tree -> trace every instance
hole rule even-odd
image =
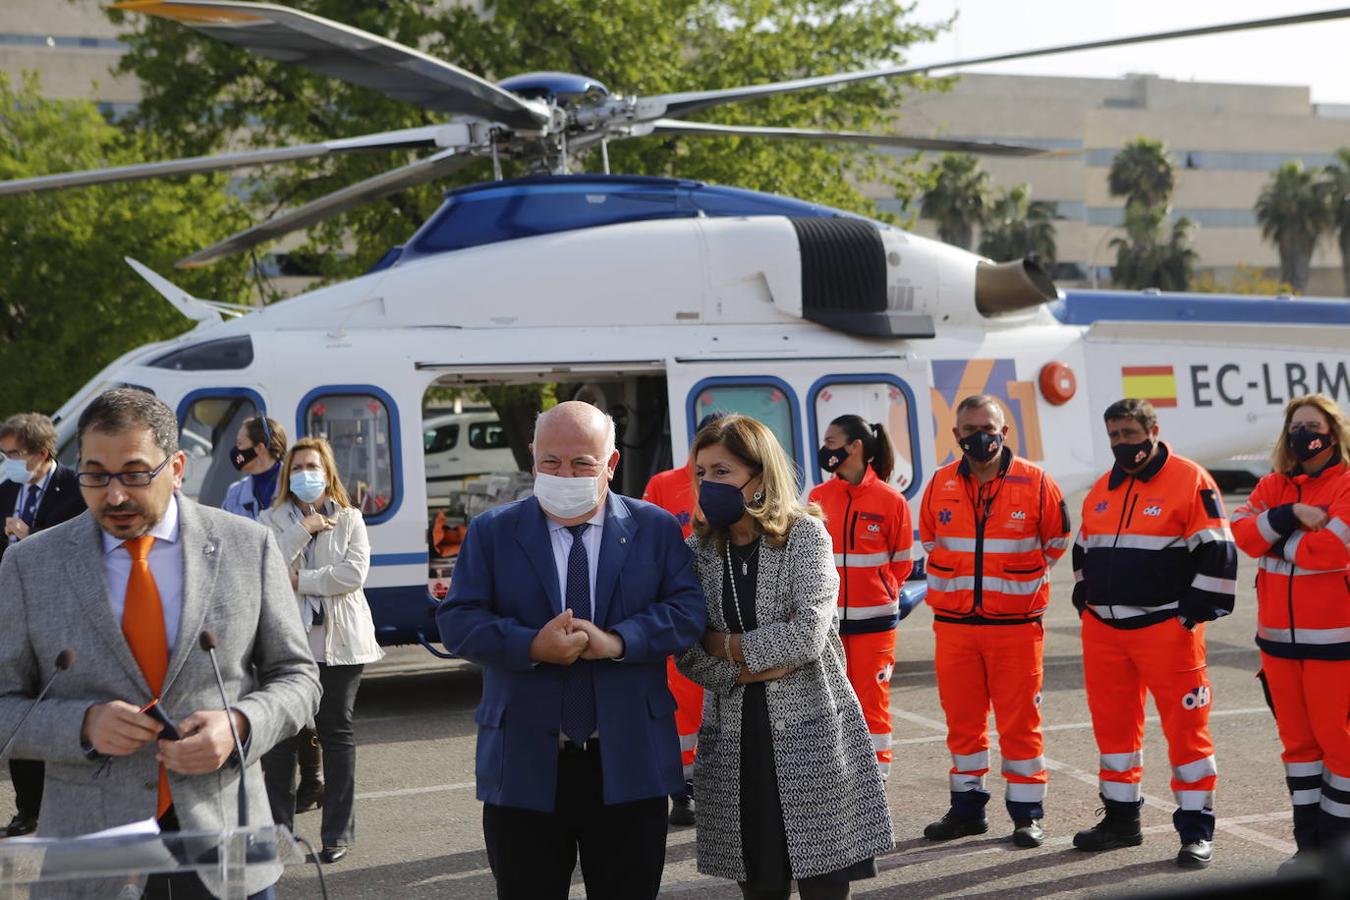
[[[52,412],[110,361],[134,347],[181,333],[191,325],[128,267],[122,258],[129,255],[162,272],[186,252],[227,235],[246,221],[240,205],[226,194],[224,177],[194,177],[186,180],[142,182],[0,198],[0,308],[0,416],[28,410]],[[0,180],[142,161],[162,152],[151,140],[126,136],[105,121],[91,102],[44,100],[36,76],[16,85],[0,72]],[[244,303],[248,296],[246,259],[174,277],[185,289],[199,296]]]
[[[1339,160],[1323,169],[1323,183],[1330,214],[1330,227],[1336,231],[1338,243],[1341,254],[1341,264],[1345,294],[1350,297],[1350,147],[1339,149],[1337,156]]]
[[[1202,293],[1224,293],[1246,295],[1262,295],[1269,296],[1292,293],[1292,289],[1287,283],[1283,283],[1260,267],[1239,263],[1231,282],[1220,283],[1212,272],[1202,272],[1193,279],[1188,289],[1193,292]]]
[[[1153,288],[1168,291],[1185,291],[1192,280],[1197,254],[1190,246],[1193,223],[1185,217],[1180,217],[1168,228],[1167,224],[1168,210],[1164,205],[1145,206],[1127,204],[1124,228],[1126,236],[1112,239],[1109,245],[1116,250],[1116,264],[1112,270],[1113,281],[1119,286],[1135,290]]]
[[[1140,137],[1124,145],[1114,158],[1108,176],[1108,185],[1111,196],[1126,198],[1126,206],[1138,205],[1149,207],[1169,204],[1175,185],[1175,169],[1170,156],[1163,142],[1147,137]]]
[[[1041,201],[1030,201],[1030,186],[1023,184],[1004,191],[993,201],[985,226],[982,230],[978,249],[979,253],[997,261],[1006,261],[1035,254],[1047,271],[1053,267],[1056,259],[1056,231],[1053,220],[1055,210],[1052,204]]]
[[[1290,160],[1275,170],[1259,196],[1254,209],[1264,237],[1277,245],[1281,264],[1281,280],[1290,284],[1297,293],[1305,292],[1310,274],[1311,258],[1318,240],[1332,225],[1332,214],[1324,182],[1320,182],[1319,171],[1305,169],[1300,161]]]
[[[906,22],[906,7],[896,0],[867,4],[843,0],[621,0],[599,5],[578,0],[494,0],[483,8],[438,0],[295,0],[288,5],[390,38],[493,80],[526,71],[563,70],[595,77],[615,91],[639,94],[726,87],[863,68],[902,58],[907,46],[934,36],[935,29]],[[365,89],[252,55],[174,24],[113,10],[108,14],[127,26],[122,38],[131,46],[120,67],[144,82],[144,96],[133,124],[165,135],[177,155],[210,153],[230,143],[266,146],[299,143],[433,123],[441,117]],[[856,185],[872,180],[882,159],[904,170],[913,163],[853,147],[752,138],[680,138],[624,140],[609,147],[613,172],[695,178],[795,196],[869,214],[875,210]],[[485,180],[491,172],[486,160],[441,183],[413,189],[363,206],[309,230],[309,244],[330,280],[363,272],[392,245],[402,243],[439,205],[445,188]],[[703,118],[719,122],[889,130],[904,93],[931,83],[921,77],[864,82],[831,91],[811,91],[711,109]],[[294,206],[407,161],[409,153],[352,154],[271,167],[257,183],[258,196],[270,206]],[[524,173],[508,161],[507,175]]]
[[[929,186],[923,195],[920,216],[937,221],[939,239],[963,249],[971,249],[975,227],[985,224],[989,211],[989,175],[979,168],[979,160],[971,154],[959,153],[946,153],[930,167],[928,173]]]

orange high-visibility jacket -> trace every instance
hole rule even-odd
[[[838,598],[839,632],[843,634],[879,632],[895,628],[899,620],[899,591],[912,570],[913,524],[907,501],[901,492],[878,478],[869,466],[857,486],[838,476],[816,487],[808,498],[821,506],[834,548],[835,563],[840,574],[840,590]]]
[[[692,533],[692,511],[696,502],[691,469],[688,465],[657,473],[649,479],[641,499],[659,506],[676,517],[686,538]]]
[[[1045,471],[1004,448],[999,475],[982,485],[977,482],[964,458],[939,469],[927,486],[921,506],[920,537],[927,555],[928,603],[934,608],[935,620],[968,624],[1004,624],[1036,620],[1043,614],[1049,600],[1049,569],[1067,550],[1071,524],[1061,490]]]
[[[1179,616],[1185,625],[1212,620],[1233,612],[1237,561],[1233,537],[1224,515],[1220,493],[1208,472],[1196,463],[1173,453],[1167,443],[1159,443],[1157,454],[1143,469],[1131,476],[1117,465],[1098,479],[1084,500],[1081,527],[1074,546],[1073,561],[1076,582],[1072,599],[1080,614],[1086,609],[1116,628],[1139,628]]]
[[[1258,613],[1257,643],[1264,652],[1277,657],[1301,659],[1350,660],[1350,494],[1350,467],[1337,463],[1314,475],[1271,473],[1260,481],[1246,502],[1233,516],[1233,532],[1239,548],[1259,560],[1257,577]],[[1293,514],[1292,504],[1300,502],[1323,508],[1331,516],[1326,526],[1316,531],[1306,530]]]

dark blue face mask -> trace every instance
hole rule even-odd
[[[960,439],[958,443],[964,454],[974,461],[980,463],[988,462],[996,456],[1003,447],[1003,438],[1002,434],[979,431],[967,437]]]
[[[753,477],[740,487],[733,484],[704,480],[699,487],[699,506],[708,525],[715,529],[724,529],[740,520],[745,513],[746,507],[742,489],[752,481]]]

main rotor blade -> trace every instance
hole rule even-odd
[[[264,149],[43,176],[0,182],[0,196],[30,193],[107,183],[132,181],[164,176],[195,174],[317,157],[337,153],[425,148],[447,145],[452,138],[468,143],[470,132],[466,126],[456,124],[447,126],[425,126],[290,147]]]
[[[296,65],[435,111],[480,117],[521,129],[536,129],[549,121],[549,113],[542,104],[530,103],[465,70],[411,48],[318,16],[272,4],[207,0],[128,0],[113,7],[172,20],[216,39],[246,49],[256,55]]]
[[[653,95],[643,99],[657,105],[664,104],[664,111],[657,114],[672,117],[680,117],[714,106],[789,92],[826,87],[874,79],[926,73],[941,70],[1055,54],[1263,28],[1320,22],[1350,17],[1350,8],[1339,9],[1160,32],[967,58],[943,62],[875,69],[726,89]]]
[[[994,156],[1023,157],[1063,155],[1063,151],[1052,151],[1032,146],[970,140],[927,138],[815,129],[728,125],[697,122],[687,122],[676,119],[661,119],[653,122],[652,134],[706,136],[739,136],[802,139],[833,143],[847,143],[886,146],[918,150],[964,152]]]
[[[197,268],[221,258],[317,223],[376,199],[443,177],[478,159],[459,148],[453,148],[370,178],[321,197],[258,225],[240,232],[178,261],[177,268]]]

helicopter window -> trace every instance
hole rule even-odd
[[[247,368],[253,362],[253,348],[250,336],[243,335],[235,337],[207,341],[174,350],[159,357],[148,364],[153,367],[176,370],[193,371],[239,369]]]
[[[251,397],[235,395],[198,395],[180,413],[179,445],[187,458],[181,493],[207,506],[219,506],[223,501],[229,485],[241,477],[230,462],[230,454],[234,447],[237,434],[245,419],[257,414],[258,407]]]
[[[769,428],[800,471],[801,462],[797,438],[795,399],[785,392],[786,385],[766,380],[762,383],[755,383],[751,380],[712,384],[701,389],[694,398],[694,414],[692,419],[695,423],[711,413],[739,413],[758,420]]]
[[[468,440],[471,447],[475,449],[501,449],[510,447],[504,427],[498,422],[478,422],[469,425]]]
[[[377,516],[391,508],[395,498],[392,459],[390,413],[384,401],[371,394],[335,393],[313,397],[304,411],[307,434],[326,438],[333,448],[339,472],[352,502],[369,518]]]
[[[443,452],[451,450],[457,445],[460,428],[459,424],[449,424],[424,431],[424,452],[430,454]]]
[[[812,416],[815,446],[822,445],[828,424],[839,416],[852,414],[860,416],[869,423],[881,423],[887,431],[894,457],[894,466],[890,482],[894,487],[908,495],[917,492],[917,480],[915,476],[915,444],[913,404],[907,387],[897,379],[881,375],[861,376],[828,376],[812,387]],[[828,473],[819,470],[814,476],[817,483],[830,477]]]

